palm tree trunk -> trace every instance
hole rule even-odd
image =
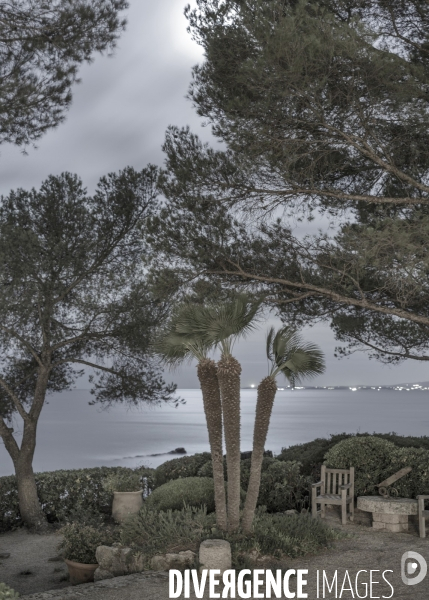
[[[227,531],[227,515],[224,478],[222,437],[222,411],[218,378],[217,377],[217,368],[215,362],[210,359],[205,359],[200,361],[197,368],[197,372],[202,392],[204,409],[209,437],[213,468],[214,489],[217,526],[222,530]]]
[[[263,456],[271,415],[273,405],[277,389],[276,381],[271,375],[262,380],[258,387],[257,401],[254,430],[253,447],[251,462],[250,476],[244,509],[242,526],[245,533],[249,533],[252,529],[253,520],[259,494]]]
[[[232,532],[238,529],[240,517],[240,401],[240,381],[241,367],[238,361],[232,356],[222,356],[218,364],[218,376],[222,406],[225,435],[228,482],[228,531]]]

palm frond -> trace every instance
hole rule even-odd
[[[309,342],[305,342],[300,334],[293,328],[287,326],[278,330],[275,336],[272,328],[268,333],[267,338],[267,356],[272,364],[271,375],[274,376],[281,373],[286,377],[293,387],[305,378],[311,378],[324,372],[325,368],[324,354],[320,348],[315,344]]]
[[[184,306],[177,320],[176,329],[177,333],[193,340],[197,340],[206,347],[213,347],[221,343],[224,348],[231,348],[232,341],[249,333],[255,326],[255,319],[260,307],[260,303],[243,294],[239,294],[230,300],[222,303],[202,305],[188,304]]]
[[[155,345],[156,350],[162,357],[165,363],[174,366],[193,358],[201,359],[206,356],[208,352],[220,344],[224,353],[230,353],[234,340],[249,333],[255,326],[255,319],[260,307],[260,303],[243,294],[239,294],[230,300],[222,303],[201,305],[186,301],[175,309],[163,333]]]

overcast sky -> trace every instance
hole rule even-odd
[[[203,59],[201,49],[192,41],[186,31],[187,22],[182,13],[187,0],[163,0],[159,2],[144,0],[130,0],[127,29],[119,41],[114,58],[96,56],[94,64],[82,66],[80,73],[82,83],[74,87],[73,103],[65,122],[42,138],[36,150],[29,148],[25,157],[17,147],[4,145],[0,149],[0,194],[6,194],[12,189],[38,187],[49,174],[57,175],[64,171],[77,172],[91,193],[101,175],[119,170],[129,165],[141,170],[147,163],[162,165],[163,159],[161,147],[168,124],[182,126],[189,125],[205,140],[211,140],[209,129],[203,128],[189,101],[185,97],[190,80],[192,66]],[[425,381],[429,379],[426,365],[417,361],[408,361],[398,366],[384,366],[359,353],[347,359],[338,360],[333,355],[336,342],[328,325],[305,329],[304,336],[321,346],[326,355],[327,367],[325,374],[312,381],[316,385],[387,384],[391,383]],[[264,338],[268,324],[261,324],[260,328],[236,346],[236,354],[243,366],[243,386],[257,383],[268,372],[264,352]],[[173,379],[182,387],[198,387],[195,368],[191,366],[166,376]]]

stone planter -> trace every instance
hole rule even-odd
[[[113,492],[114,495],[112,508],[112,515],[116,522],[121,523],[129,516],[138,513],[143,504],[142,490],[134,492]]]
[[[408,532],[408,515],[417,515],[417,500],[405,498],[373,496],[363,496],[357,498],[357,506],[360,510],[372,512],[372,528],[392,532]]]
[[[80,563],[64,559],[66,564],[68,568],[70,581],[72,585],[77,585],[94,581],[94,571],[98,568],[98,564],[90,564]]]

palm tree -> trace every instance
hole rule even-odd
[[[192,338],[186,331],[192,323],[192,316],[195,308],[191,305],[182,305],[173,315],[164,334],[158,342],[156,349],[166,363],[175,366],[185,361],[194,359],[198,360],[197,373],[202,393],[204,410],[206,419],[213,469],[214,489],[216,513],[216,520],[218,528],[227,531],[227,517],[223,460],[222,412],[216,362],[207,357],[210,346]]]
[[[194,344],[199,344],[206,348],[220,347],[221,357],[217,365],[217,378],[219,383],[225,438],[228,481],[227,485],[228,509],[228,531],[232,532],[238,529],[240,518],[240,383],[241,365],[232,355],[232,350],[236,340],[250,331],[260,306],[260,302],[255,301],[245,294],[238,294],[226,301],[213,304],[199,305],[191,305],[186,314],[186,319],[181,318],[176,327],[176,334]]]
[[[272,327],[268,332],[266,345],[267,357],[271,364],[270,374],[260,382],[257,392],[257,401],[250,475],[243,516],[242,528],[245,533],[251,532],[259,491],[264,450],[274,401],[277,389],[276,376],[281,373],[286,377],[293,387],[305,377],[311,377],[323,373],[325,368],[323,353],[317,345],[304,342],[299,334],[292,328],[286,326],[276,331]]]

